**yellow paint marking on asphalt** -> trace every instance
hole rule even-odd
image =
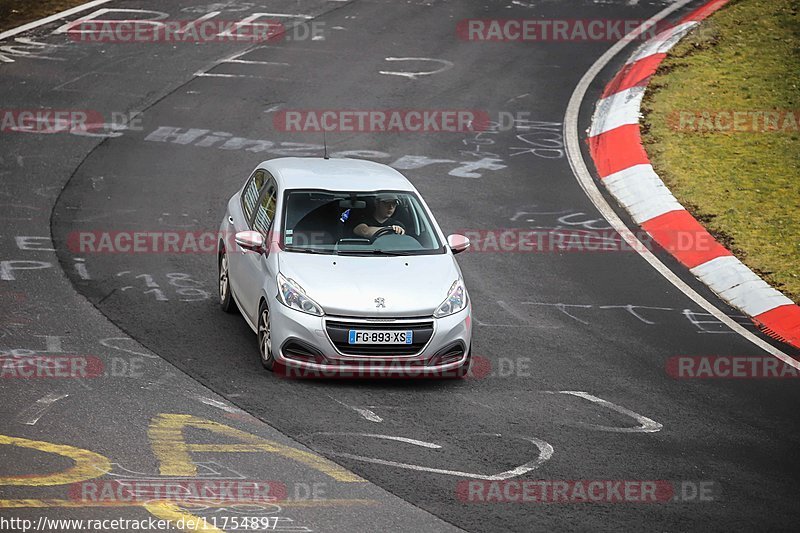
[[[380,503],[376,500],[362,499],[321,499],[315,500],[277,500],[271,503],[280,507],[293,508],[318,507],[350,506],[359,505],[376,505]]]
[[[111,470],[111,463],[106,457],[91,451],[71,446],[0,435],[0,445],[9,445],[36,450],[69,458],[75,462],[73,466],[61,472],[54,473],[10,476],[0,477],[0,485],[46,486],[67,484],[84,481],[98,477]]]
[[[174,526],[184,531],[192,531],[214,533],[224,533],[223,530],[218,529],[201,518],[194,515],[182,509],[172,502],[163,501],[145,503],[143,507],[155,517],[163,520],[167,520]]]
[[[264,445],[246,444],[189,444],[188,446],[190,451],[197,452],[209,452],[242,453],[269,452],[274,453],[279,450],[276,448],[268,448]]]
[[[366,482],[363,479],[324,458],[308,452],[280,444],[216,422],[184,414],[159,414],[151,420],[148,430],[148,434],[154,454],[160,462],[160,474],[175,476],[196,476],[197,468],[190,456],[190,452],[235,453],[274,453],[293,460],[317,470],[341,482]],[[187,443],[184,438],[183,429],[188,427],[202,429],[241,441],[236,444],[207,444]]]
[[[267,502],[262,500],[246,501],[222,501],[221,500],[191,500],[191,505],[213,508],[222,508],[233,505],[238,505],[262,506],[267,505],[285,508],[327,507],[365,505],[376,505],[380,503],[376,500],[362,499],[278,500]],[[142,502],[126,501],[102,501],[51,499],[8,499],[0,501],[0,509],[37,508],[83,508],[106,507],[110,508],[119,507],[138,507],[161,502],[161,501]],[[178,506],[178,502],[164,500],[163,502]]]

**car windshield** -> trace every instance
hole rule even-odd
[[[414,193],[397,191],[351,192],[338,192],[314,190],[288,190],[285,197],[281,241],[284,250],[295,252],[347,255],[420,255],[445,253],[445,249],[419,199]]]

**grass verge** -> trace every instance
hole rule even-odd
[[[0,31],[8,30],[36,20],[85,3],[90,0],[0,0]]]
[[[643,141],[655,169],[681,203],[742,261],[796,303],[800,303],[800,125],[792,120],[800,118],[800,0],[734,0],[674,47],[651,81],[644,99]],[[758,112],[775,112],[780,114],[766,115],[761,119]]]

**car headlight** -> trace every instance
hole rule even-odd
[[[451,315],[464,309],[467,304],[467,294],[462,279],[457,279],[449,289],[447,297],[437,309],[434,313],[434,317],[439,318]]]
[[[278,273],[277,277],[278,289],[278,297],[281,302],[288,307],[302,312],[317,316],[323,316],[323,311],[320,305],[306,295],[304,289],[292,279],[285,278],[282,274]]]

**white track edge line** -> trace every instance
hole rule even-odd
[[[674,4],[657,13],[616,43],[599,58],[582,77],[571,96],[564,119],[564,133],[566,153],[574,175],[586,194],[601,214],[624,239],[656,270],[673,285],[706,311],[750,342],[788,365],[800,370],[800,362],[755,335],[733,320],[684,282],[642,244],[614,211],[604,197],[593,179],[583,158],[578,132],[578,122],[580,107],[586,95],[588,88],[603,68],[633,40],[642,32],[644,27],[656,23],[695,0],[680,0]]]
[[[112,0],[94,0],[84,4],[71,8],[49,16],[0,33],[0,41],[51,22],[55,21],[79,12],[110,2]]]

